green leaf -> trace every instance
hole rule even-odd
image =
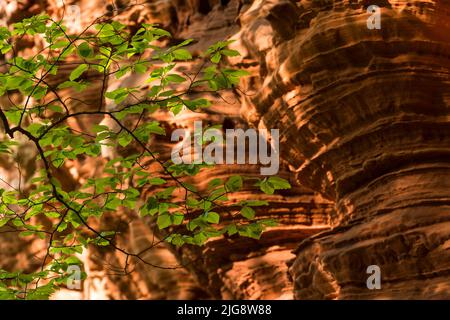
[[[172,195],[172,194],[176,188],[175,186],[171,186],[173,187],[169,187],[164,190],[157,193],[156,196],[160,199],[167,199],[171,197]]]
[[[181,83],[187,80],[185,78],[180,76],[176,74],[171,74],[166,76],[167,81],[175,83]]]
[[[190,100],[183,100],[183,102],[190,110],[194,111],[198,108],[206,108],[210,106],[211,105],[211,101],[208,100],[203,98],[198,98],[200,99]]]
[[[32,135],[37,136],[42,131],[45,126],[39,123],[31,123],[27,128],[27,129]]]
[[[275,220],[271,219],[262,219],[264,220],[260,220],[259,223],[266,226],[277,226],[278,224]]]
[[[183,104],[182,103],[178,103],[175,105],[170,107],[170,111],[176,116],[177,115],[181,112],[183,108]]]
[[[62,221],[64,222],[61,222],[61,223],[57,229],[58,232],[63,232],[67,227],[68,226],[66,222]]]
[[[231,57],[235,56],[239,56],[240,54],[237,50],[225,49],[224,49],[220,51],[223,55]]]
[[[116,104],[118,104],[125,100],[128,96],[130,92],[128,88],[120,88],[113,91],[105,93],[105,97],[106,97],[115,101]]]
[[[79,92],[83,90],[88,86],[86,85],[88,84],[79,82],[73,81],[66,81],[57,86],[58,89],[73,88]]]
[[[56,112],[57,113],[63,113],[64,111],[64,110],[61,106],[55,105],[49,105],[47,108],[52,111]]]
[[[119,137],[118,142],[122,147],[126,147],[128,144],[132,142],[133,138],[130,134],[126,133],[124,134],[123,134]]]
[[[116,79],[119,79],[123,76],[132,69],[131,68],[130,66],[126,66],[121,68],[116,72]]]
[[[68,265],[80,265],[83,263],[75,256],[71,256],[65,259],[65,263]]]
[[[143,74],[147,72],[147,67],[146,65],[142,63],[137,63],[139,64],[134,65],[134,70],[138,73]]]
[[[173,51],[174,58],[177,60],[188,60],[192,59],[192,55],[191,54],[188,50],[184,49],[178,49]]]
[[[224,72],[222,73],[228,77],[228,78],[232,77],[234,78],[238,78],[249,75],[251,74],[249,72],[245,70],[225,69],[221,71]]]
[[[201,232],[194,235],[194,240],[195,244],[199,245],[203,245],[208,238],[207,237],[203,232]]]
[[[77,68],[72,71],[69,77],[70,81],[73,81],[77,79],[87,70],[88,70],[89,66],[86,64],[82,64],[77,67]]]
[[[288,181],[282,178],[275,176],[271,176],[273,177],[269,177],[268,180],[272,185],[274,188],[275,189],[290,189],[291,187],[291,186]]]
[[[157,225],[160,230],[161,230],[170,226],[171,224],[171,216],[168,214],[162,214],[158,216],[157,221]]]
[[[208,212],[206,215],[206,220],[211,223],[215,223],[215,224],[219,223],[220,219],[220,215],[218,213],[214,212]]]
[[[171,221],[172,219],[172,224],[177,225],[183,224],[182,223],[184,219],[184,215],[180,213],[179,214],[178,212],[173,215],[172,214]]]
[[[24,237],[34,235],[35,232],[33,231],[23,231],[19,233],[19,235],[20,237]]]
[[[262,191],[266,194],[272,195],[274,193],[275,189],[272,185],[271,183],[266,180],[264,180],[260,182],[259,186],[261,191]]]
[[[222,184],[223,183],[222,179],[219,178],[215,178],[211,180],[208,183],[208,189],[211,189],[216,187]]]
[[[27,300],[48,300],[53,293],[54,293],[56,288],[55,287],[52,282],[48,283],[48,284],[41,286],[34,290],[32,290],[27,294],[26,299]]]
[[[153,133],[160,135],[164,135],[165,133],[165,129],[160,126],[159,122],[154,121],[150,123],[148,123],[145,127],[145,128],[148,132]]]
[[[18,124],[19,120],[20,120],[21,112],[20,110],[9,110],[4,112],[8,120],[9,120],[15,124]]]
[[[161,185],[167,182],[165,181],[167,180],[165,180],[161,178],[152,178],[148,180],[148,183],[154,185]]]
[[[99,246],[108,246],[110,243],[110,241],[105,239],[99,238],[96,243]]]
[[[174,245],[178,247],[184,244],[185,242],[185,241],[182,236],[181,236],[177,234],[173,234],[175,235],[171,235],[167,240],[168,241]]]
[[[54,212],[47,212],[43,213],[46,214],[44,215],[50,218],[57,218],[61,215],[57,212],[53,211]]]
[[[234,175],[228,179],[225,185],[228,191],[232,191],[231,192],[240,190],[241,189],[243,185],[243,181],[242,177],[238,175]]]
[[[0,228],[7,224],[10,219],[11,218],[4,218],[0,219]]]
[[[41,99],[46,95],[48,87],[39,86],[37,88],[36,86],[32,94],[32,95],[36,100],[40,100]]]
[[[247,206],[264,206],[270,204],[266,201],[260,200],[249,200],[242,202]]]
[[[220,62],[221,58],[221,54],[220,52],[216,52],[211,58],[210,61],[216,64]]]
[[[228,225],[225,229],[228,234],[229,235],[231,236],[237,233],[238,232],[237,228],[235,224],[232,224]]]
[[[58,41],[56,42],[49,47],[52,49],[58,49],[63,48],[69,45],[70,44],[69,41]]]
[[[82,42],[78,47],[78,53],[81,57],[85,58],[89,57],[92,53],[93,52],[88,43],[86,42]]]
[[[249,207],[246,206],[241,209],[240,214],[244,217],[248,219],[253,219],[255,216],[255,210],[250,207]]]

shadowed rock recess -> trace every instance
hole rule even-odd
[[[124,257],[112,249],[89,249],[85,255],[88,277],[78,298],[147,299],[450,299],[450,0],[228,0],[171,0],[139,1],[143,6],[129,8],[133,1],[80,0],[64,2],[78,5],[82,13],[80,25],[86,25],[99,16],[119,10],[118,19],[134,30],[142,23],[158,23],[172,33],[176,40],[197,39],[189,48],[194,54],[219,40],[235,39],[231,47],[240,51],[242,56],[230,58],[228,62],[251,73],[241,81],[241,92],[228,93],[224,100],[219,100],[203,113],[186,113],[176,120],[162,111],[153,116],[165,124],[168,132],[176,128],[192,128],[195,119],[224,124],[228,127],[280,129],[281,169],[279,175],[291,181],[292,189],[273,196],[265,195],[250,185],[230,196],[230,204],[249,198],[267,200],[270,206],[257,208],[257,218],[276,218],[280,225],[271,228],[258,240],[231,237],[209,240],[204,247],[184,246],[177,248],[162,243],[147,253],[146,260],[165,265],[183,264],[185,269],[163,270],[137,264],[134,272],[128,276],[114,274],[112,266],[125,264]],[[140,219],[137,212],[116,212],[99,223],[123,226],[121,245],[139,253],[163,236],[151,220]],[[46,248],[23,240],[13,243],[2,240],[12,236],[0,234],[0,267],[32,270],[40,265],[32,257]],[[0,23],[7,24],[43,11],[56,16],[62,13],[56,1],[7,1],[0,6]],[[69,190],[76,188],[101,172],[106,160],[86,159],[71,162],[59,170]],[[255,165],[220,165],[196,176],[190,182],[202,190],[210,177],[226,178],[234,174],[259,175],[259,167]],[[98,108],[101,83],[94,82],[82,98],[87,104],[71,100],[70,108]],[[381,290],[367,289],[367,266],[378,265],[381,271]],[[162,159],[169,159],[173,143],[167,138],[157,138],[151,146]],[[368,29],[369,5],[381,7],[381,29]],[[84,119],[68,124],[79,130],[88,131],[103,119]],[[18,177],[7,168],[12,165],[0,159],[2,178],[14,185]],[[202,61],[198,58],[192,62],[179,65],[186,73],[197,69]],[[108,86],[116,87],[123,81],[129,84],[140,80],[131,76],[120,80],[110,79]],[[26,179],[31,179],[36,168],[35,161],[28,161]],[[24,43],[25,50],[38,50],[40,43]],[[157,189],[141,189],[144,199]],[[74,92],[61,92],[63,96],[73,96]],[[65,79],[53,79],[55,85]]]

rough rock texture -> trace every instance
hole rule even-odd
[[[187,114],[175,123],[162,114],[156,115],[170,127],[189,127],[192,120],[200,118],[216,123],[225,121],[239,127],[280,128],[282,157],[286,164],[280,174],[291,179],[294,189],[274,197],[255,195],[270,202],[270,208],[258,210],[258,217],[276,217],[281,225],[270,230],[258,241],[244,239],[223,238],[210,241],[203,248],[183,247],[179,250],[160,248],[152,252],[154,261],[176,262],[174,257],[187,268],[163,271],[140,265],[131,276],[133,281],[105,271],[105,261],[123,264],[116,252],[92,252],[86,259],[94,277],[85,297],[124,298],[248,298],[346,299],[365,298],[387,299],[450,298],[450,114],[450,2],[445,0],[307,0],[295,1],[281,0],[229,1],[207,0],[169,0],[149,1],[140,8],[127,8],[133,1],[72,1],[81,7],[81,26],[113,10],[122,10],[119,19],[133,28],[144,22],[160,23],[178,39],[194,38],[198,41],[189,48],[195,53],[214,42],[230,37],[237,41],[233,44],[243,55],[229,61],[253,74],[242,83],[243,94],[230,96],[235,105],[218,103],[206,114]],[[136,222],[135,213],[122,213],[114,219],[134,220],[125,231],[125,242],[138,251],[154,243],[152,221]],[[3,8],[6,22],[17,21],[17,17],[38,12],[43,8],[55,15],[62,13],[56,1],[29,1]],[[236,173],[258,173],[258,167],[218,166],[213,173],[205,173],[192,182],[201,187],[205,176],[226,177]],[[379,265],[382,278],[381,290],[369,290],[366,286],[368,265]],[[366,8],[373,3],[381,7],[381,29],[368,29]],[[80,183],[102,164],[74,163],[74,179]],[[257,192],[249,186],[229,200],[238,201]],[[155,141],[155,148],[166,152],[172,146],[166,141]],[[187,269],[192,276],[191,280],[179,283],[178,278],[187,276]],[[82,120],[72,126],[91,125]],[[23,43],[24,47],[33,48],[34,43]],[[196,68],[194,64],[185,66],[186,70]],[[105,292],[96,297],[99,287]],[[175,287],[184,289],[168,291]],[[199,290],[196,281],[205,292]]]
[[[450,278],[450,194],[448,180],[450,173],[449,153],[450,131],[449,111],[450,93],[450,34],[449,15],[450,5],[448,1],[336,1],[321,1],[257,1],[240,17],[241,31],[236,37],[249,54],[243,61],[256,61],[260,72],[247,84],[256,93],[244,103],[245,114],[250,122],[267,127],[281,126],[285,149],[290,150],[284,157],[296,174],[297,180],[336,202],[336,215],[332,217],[333,229],[308,239],[296,250],[297,257],[289,269],[294,281],[294,295],[298,299],[323,298],[449,298]],[[366,286],[366,267],[374,264],[380,266],[382,275],[382,290],[368,290]],[[370,3],[381,6],[381,30],[369,30],[366,26],[367,14],[365,9]]]

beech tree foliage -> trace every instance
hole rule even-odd
[[[46,253],[38,257],[42,261],[39,269],[32,273],[25,273],[20,270],[0,270],[0,299],[46,299],[59,288],[64,287],[73,275],[71,266],[78,266],[83,270],[79,255],[89,246],[111,247],[125,255],[127,263],[123,268],[127,271],[129,260],[162,268],[117,244],[118,230],[100,230],[98,220],[107,212],[115,212],[124,208],[138,211],[142,218],[153,219],[158,227],[167,231],[166,241],[176,246],[189,245],[203,245],[209,238],[236,235],[258,239],[266,226],[274,226],[276,221],[256,219],[254,207],[267,205],[267,201],[247,200],[234,205],[227,204],[228,194],[240,190],[247,178],[235,174],[226,180],[211,177],[207,192],[201,192],[194,186],[185,182],[183,177],[195,175],[211,166],[204,164],[175,164],[168,160],[162,160],[151,148],[149,142],[153,136],[166,134],[164,127],[152,118],[152,114],[160,108],[176,115],[186,108],[195,112],[209,107],[212,102],[200,95],[234,89],[247,72],[227,67],[224,57],[238,55],[238,52],[229,48],[230,41],[217,42],[195,59],[203,60],[201,68],[191,75],[177,72],[177,64],[194,59],[187,47],[193,40],[189,39],[170,46],[164,40],[171,37],[170,33],[151,24],[144,24],[132,35],[126,26],[114,20],[98,19],[77,35],[69,34],[62,21],[57,21],[46,15],[38,15],[8,27],[0,27],[0,50],[4,57],[4,73],[0,73],[0,95],[7,99],[14,93],[24,97],[23,104],[0,105],[0,122],[3,133],[0,144],[0,156],[17,160],[18,137],[29,141],[37,153],[37,171],[32,178],[28,190],[2,182],[0,192],[0,229],[6,232],[14,232],[20,237],[34,237],[46,242]],[[101,157],[102,147],[126,147],[133,144],[136,151],[125,157],[115,157],[107,162],[101,176],[91,177],[86,184],[75,190],[64,190],[55,172],[69,160],[76,160],[80,157]],[[69,99],[61,96],[61,90],[69,88],[75,92],[82,92],[90,86],[88,73],[95,73],[103,84],[97,108],[82,111],[71,108]],[[70,127],[67,120],[83,116],[102,116],[111,120],[118,130],[96,123],[91,133],[79,132]],[[145,83],[108,91],[108,79],[118,79],[133,73],[145,74],[149,76]],[[275,190],[290,188],[289,182],[277,177],[262,177],[251,181],[265,193],[273,194]],[[23,37],[42,37],[45,46],[32,57],[23,56],[17,44]],[[150,171],[146,164],[146,159],[151,159],[159,164],[164,175]],[[56,85],[49,79],[63,77],[60,72],[64,66],[72,66],[70,74]],[[156,185],[159,191],[143,196],[142,187]],[[184,192],[183,201],[175,200],[174,193]],[[222,221],[222,213],[238,218]],[[115,105],[112,111],[105,108],[105,102]]]

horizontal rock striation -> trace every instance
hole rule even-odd
[[[296,251],[297,257],[289,269],[294,281],[294,295],[298,299],[348,298],[449,298],[450,258],[448,247],[450,236],[449,207],[450,191],[447,180],[450,173],[449,143],[450,139],[450,70],[449,3],[444,1],[368,1],[320,1],[256,1],[240,18],[242,29],[236,37],[249,54],[240,62],[251,61],[260,68],[248,85],[256,94],[245,101],[247,119],[257,125],[283,128],[284,148],[290,150],[284,156],[296,174],[298,182],[320,192],[337,203],[336,215],[332,217],[332,230],[315,236],[304,242]],[[381,290],[368,290],[366,269],[370,264],[381,267],[382,281]],[[368,29],[366,8],[370,3],[381,6],[381,29]],[[290,14],[280,15],[288,7]]]

